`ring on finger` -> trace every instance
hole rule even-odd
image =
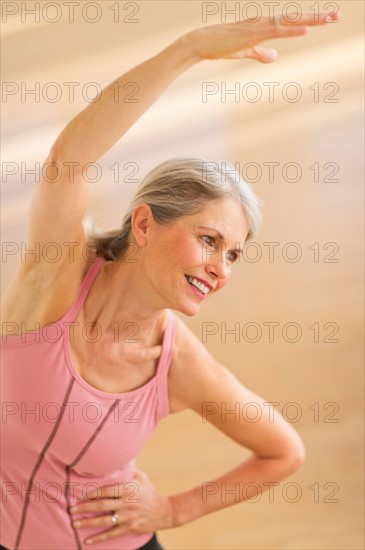
[[[111,516],[111,520],[113,525],[116,525],[118,523],[119,517],[117,513],[113,512],[113,514]]]
[[[280,26],[281,16],[279,15],[274,15],[273,20],[275,26]]]

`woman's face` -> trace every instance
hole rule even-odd
[[[208,204],[203,210],[196,214],[182,217],[168,225],[160,225],[150,218],[145,236],[142,266],[152,290],[162,307],[166,307],[180,311],[186,315],[195,315],[199,310],[201,305],[207,298],[220,290],[228,283],[233,266],[240,256],[239,249],[243,248],[248,232],[248,225],[242,207],[234,199],[219,199]]]

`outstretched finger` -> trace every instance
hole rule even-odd
[[[313,14],[304,14],[297,20],[290,20],[290,13],[287,17],[281,16],[276,16],[273,18],[271,18],[271,22],[279,26],[288,27],[307,26],[311,26],[322,25],[328,23],[337,23],[340,18],[340,12],[331,12],[333,13],[323,12],[325,13]]]
[[[310,30],[310,27],[325,25],[331,22],[339,22],[339,12],[333,12],[333,14],[324,13],[318,14],[304,14],[297,20],[290,20],[290,16],[282,16],[266,17],[266,24],[260,28],[259,33],[261,36],[261,40],[265,40],[273,38],[281,38],[298,36],[307,34]]]

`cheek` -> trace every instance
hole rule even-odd
[[[182,239],[178,241],[174,252],[178,255],[179,263],[187,266],[194,265],[202,263],[202,253],[201,246],[199,246],[199,243],[192,241],[188,241]]]

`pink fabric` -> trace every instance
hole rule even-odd
[[[89,269],[83,281],[78,298],[70,309],[60,320],[37,331],[20,335],[2,337],[2,382],[1,485],[2,493],[1,544],[8,548],[60,550],[92,548],[82,542],[87,536],[105,529],[73,529],[67,507],[96,488],[108,484],[129,482],[133,477],[135,458],[160,420],[169,414],[167,379],[175,338],[175,317],[169,309],[160,358],[155,376],[138,389],[123,393],[108,393],[94,388],[84,381],[73,366],[69,349],[70,327],[82,305],[93,282],[106,260],[99,257]],[[92,546],[96,549],[134,550],[149,541],[152,533],[120,536]],[[130,499],[138,499],[138,493],[133,494],[130,485]]]

